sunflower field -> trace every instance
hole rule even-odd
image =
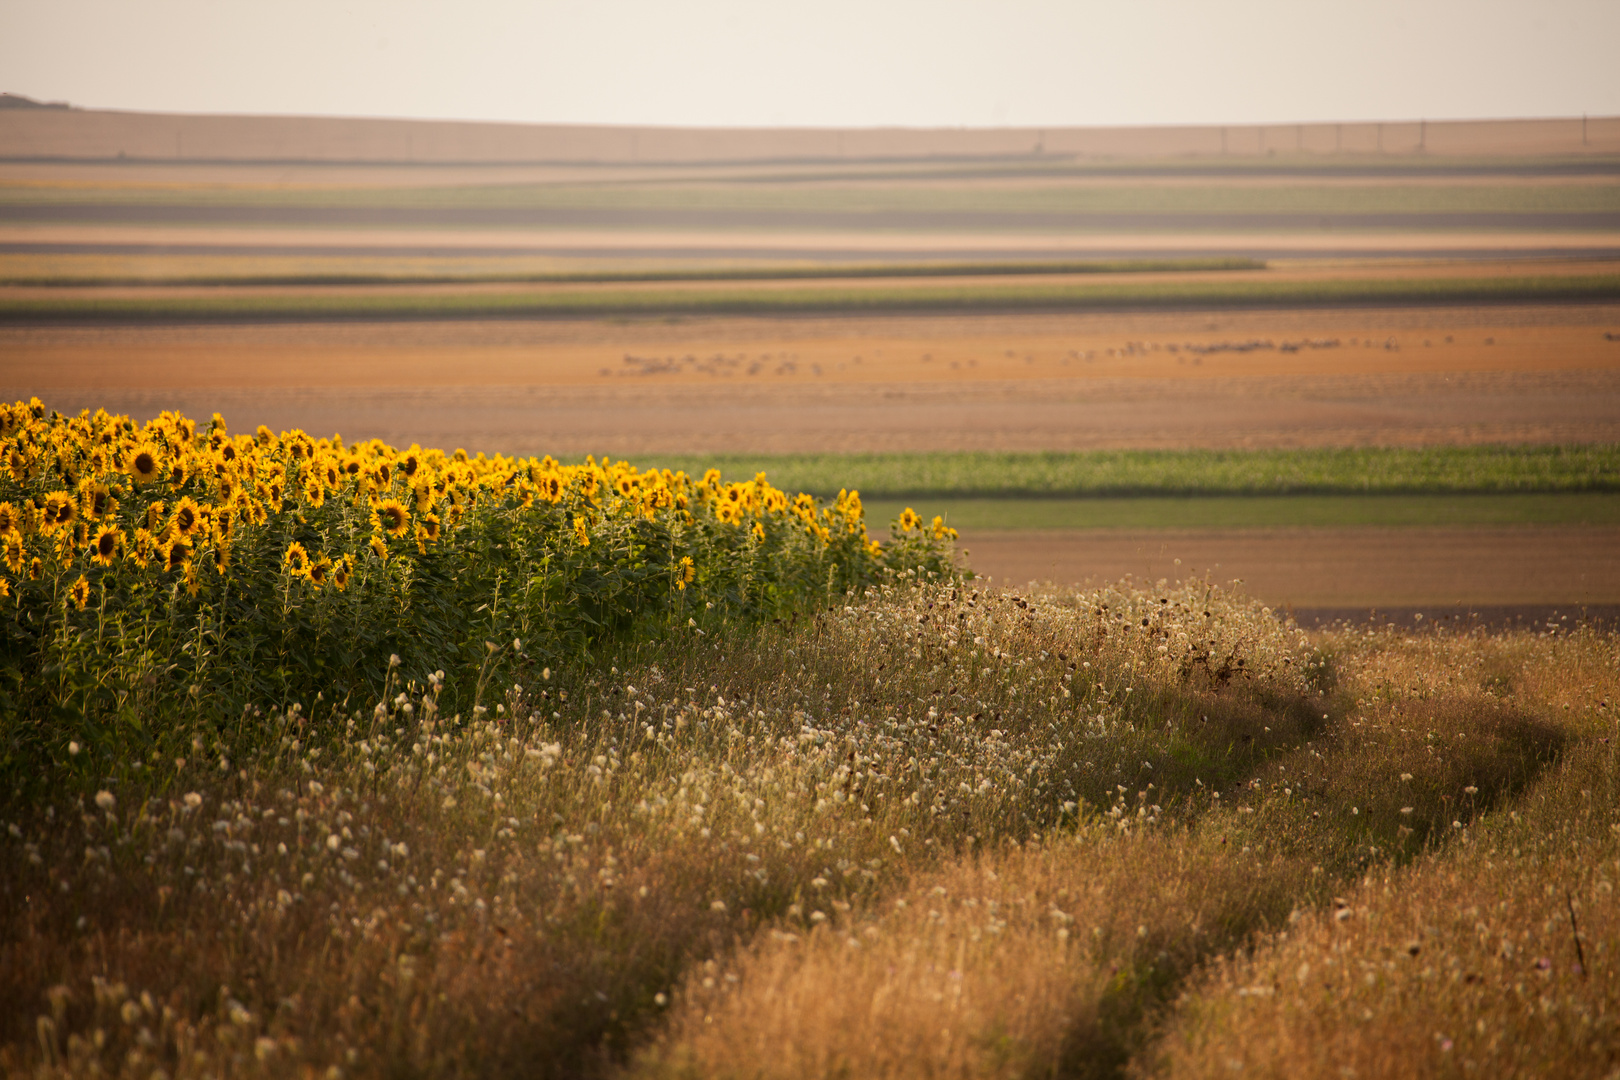
[[[206,426],[168,411],[145,425],[102,411],[63,417],[34,400],[0,408],[0,770],[17,779],[90,750],[159,750],[184,718],[243,733],[258,707],[327,698],[376,701],[393,684],[434,679],[446,709],[478,710],[489,685],[591,658],[605,643],[632,635],[779,618],[898,573],[952,575],[952,529],[906,510],[883,545],[868,536],[858,492],[846,490],[826,504],[770,486],[764,473],[738,482],[588,458],[583,464],[346,442],[293,432],[231,434],[217,413]]]

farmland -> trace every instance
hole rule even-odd
[[[1620,1060],[1620,567],[1620,209],[1611,131],[1527,158],[1519,126],[1413,128],[1411,153],[1394,126],[1231,131],[1234,154],[1190,147],[1210,132],[1156,132],[1153,154],[1064,150],[1076,132],[961,157],[852,132],[810,156],[751,157],[732,134],[702,133],[703,160],[655,130],[591,161],[445,158],[485,138],[472,124],[413,127],[417,159],[367,158],[396,127],[343,121],[344,159],[260,160],[203,121],[62,112],[132,157],[0,159],[0,629],[0,1071],[9,1076],[162,1078],[1045,1076],[1612,1076]]]

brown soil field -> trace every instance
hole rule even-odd
[[[36,394],[59,410],[104,407],[144,417],[171,407],[206,416],[220,410],[234,427],[270,426],[507,453],[656,453],[988,449],[1049,450],[1109,447],[1242,447],[1620,440],[1620,307],[1590,305],[1532,308],[1103,314],[956,317],[556,321],[135,327],[0,328],[0,392],[11,399]]]
[[[1129,576],[1148,581],[1205,578],[1222,584],[1240,580],[1245,591],[1278,608],[1357,608],[1432,605],[1431,618],[1460,606],[1583,605],[1609,608],[1620,602],[1620,531],[1611,527],[1528,527],[1451,529],[1447,528],[1172,531],[1096,530],[962,536],[967,563],[997,584],[1107,582]]]

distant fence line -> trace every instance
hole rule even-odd
[[[38,159],[441,164],[677,164],[698,162],[982,159],[1012,157],[1126,159],[1375,155],[1440,157],[1620,154],[1620,116],[1484,121],[1408,121],[1208,126],[951,129],[740,129],[517,124],[403,120],[162,114],[69,109],[16,108],[0,110],[0,160]]]

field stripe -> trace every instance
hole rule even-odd
[[[349,295],[297,294],[157,297],[0,297],[0,323],[81,322],[144,323],[589,317],[722,314],[745,315],[917,312],[1069,311],[1189,308],[1263,308],[1620,301],[1620,273],[1476,279],[1343,279],[1300,281],[1208,281],[986,284],[971,286],[842,286],[783,288],[620,289],[395,295],[384,292]]]

